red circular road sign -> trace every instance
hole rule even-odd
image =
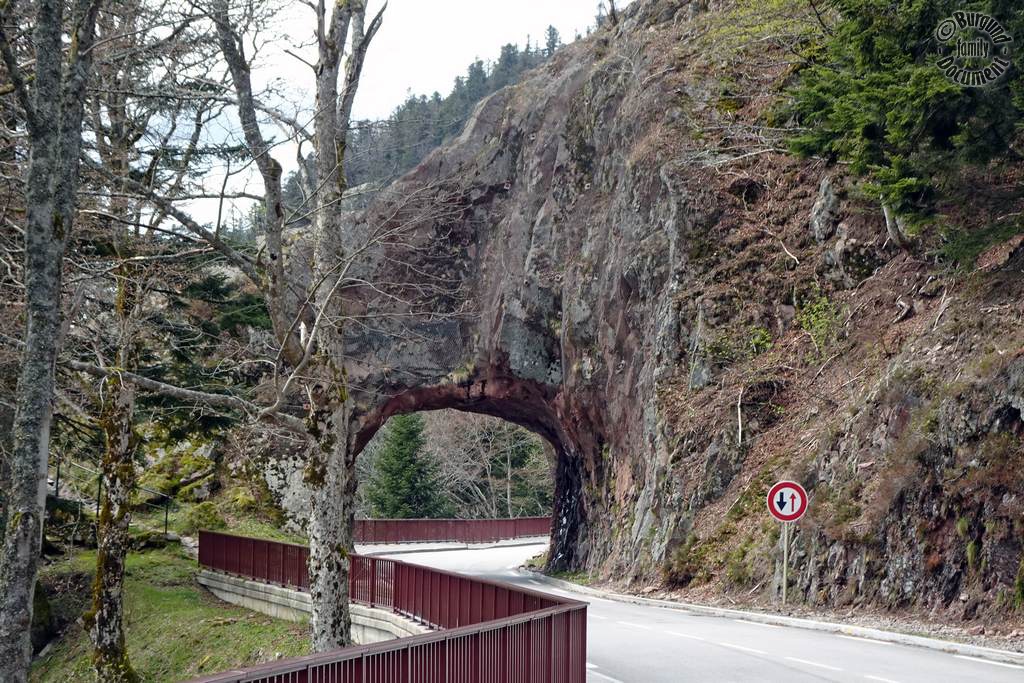
[[[770,490],[767,497],[768,510],[773,517],[782,522],[793,522],[799,520],[806,512],[808,505],[808,495],[806,491],[800,484],[790,481],[781,481],[774,485]]]

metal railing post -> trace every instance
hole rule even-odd
[[[377,558],[370,558],[367,569],[368,578],[370,582],[370,607],[377,607]]]
[[[166,497],[164,508],[165,513],[164,518],[164,536],[166,537],[168,533],[169,511],[169,505],[170,499]]]

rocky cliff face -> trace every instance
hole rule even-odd
[[[637,0],[614,25],[558,53],[550,63],[482,103],[461,135],[380,196],[352,222],[347,252],[363,249],[361,275],[374,285],[346,293],[353,318],[349,343],[360,410],[355,446],[360,449],[389,414],[451,407],[495,415],[528,427],[551,441],[559,454],[552,568],[585,569],[610,578],[770,594],[778,588],[778,528],[766,519],[763,496],[775,478],[796,477],[812,491],[812,511],[796,531],[797,587],[807,601],[822,604],[872,603],[989,612],[1024,601],[1024,495],[1021,259],[1010,254],[984,273],[953,273],[924,252],[905,253],[888,243],[881,210],[855,197],[840,170],[787,156],[773,107],[790,72],[784,39],[807,26],[795,5],[774,16],[765,4]],[[977,211],[1017,210],[1006,203]]]

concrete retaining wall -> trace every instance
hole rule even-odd
[[[202,569],[197,576],[198,582],[224,601],[278,618],[294,621],[308,620],[311,609],[309,593]],[[387,610],[372,608],[357,604],[351,604],[352,638],[358,644],[368,644],[428,632],[428,628]]]

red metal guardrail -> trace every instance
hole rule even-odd
[[[431,633],[269,663],[243,670],[228,671],[195,681],[205,683],[585,683],[586,673],[586,604],[504,584],[382,558],[351,555],[350,592],[352,601],[401,614],[437,629]],[[200,531],[199,563],[204,567],[266,582],[308,589],[307,550],[306,546]]]
[[[492,542],[529,536],[549,535],[551,525],[551,517],[527,517],[529,518],[468,520],[464,519],[361,519],[356,521],[355,536],[357,542],[366,543],[423,542],[430,541],[447,541],[473,543]]]

